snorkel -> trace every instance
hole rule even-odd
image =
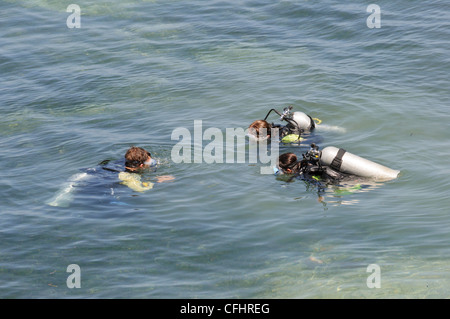
[[[144,162],[144,166],[145,165],[149,167],[154,167],[158,165],[158,163],[155,159],[152,158],[148,159],[148,160]]]

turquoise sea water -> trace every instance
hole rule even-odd
[[[446,1],[379,1],[382,28],[369,28],[366,23],[368,2],[310,1],[76,1],[81,9],[80,28],[68,28],[66,7],[74,1],[10,1],[0,1],[0,164],[3,172],[0,181],[0,298],[448,298],[450,294],[449,138],[450,4]],[[323,120],[316,133],[322,140],[320,147],[332,145],[401,171],[400,178],[351,192],[330,187],[319,195],[317,187],[299,180],[288,182],[260,173],[261,163],[175,163],[170,152],[178,141],[170,138],[175,128],[184,127],[193,133],[194,120],[202,120],[203,129],[245,128],[254,120],[263,118],[269,109],[289,106]],[[121,160],[130,145],[143,146],[162,162],[156,173],[148,173],[148,178],[169,174],[175,176],[174,182],[157,184],[149,193],[134,193],[105,171],[74,185],[73,197],[66,207],[46,205],[76,175],[97,168],[101,160]],[[81,270],[81,288],[67,288],[69,264],[78,264]],[[367,267],[373,263],[380,267],[381,288],[369,288]],[[299,154],[308,147],[293,149]]]

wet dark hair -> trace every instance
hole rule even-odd
[[[300,172],[301,162],[299,162],[297,156],[293,153],[285,153],[280,155],[278,160],[279,160],[278,166],[286,173],[288,168],[289,169],[293,172],[291,173],[296,173]]]

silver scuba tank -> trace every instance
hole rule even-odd
[[[397,178],[400,172],[399,170],[394,170],[346,151],[332,146],[324,148],[321,152],[321,156],[320,160],[322,164],[328,166],[341,172],[359,176],[374,179],[378,181],[385,181]]]
[[[292,113],[292,119],[297,123],[300,128],[306,131],[308,131],[315,128],[315,124],[311,117],[306,114],[302,112],[297,112],[299,111]]]

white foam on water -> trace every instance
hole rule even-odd
[[[334,132],[343,134],[346,133],[346,129],[343,127],[336,126],[323,124],[319,124],[321,125],[316,125],[316,129],[317,131],[330,132]]]
[[[76,185],[82,180],[86,179],[89,175],[86,173],[78,173],[71,176],[68,181],[61,188],[47,203],[48,205],[58,207],[68,207],[73,199],[73,191]]]

